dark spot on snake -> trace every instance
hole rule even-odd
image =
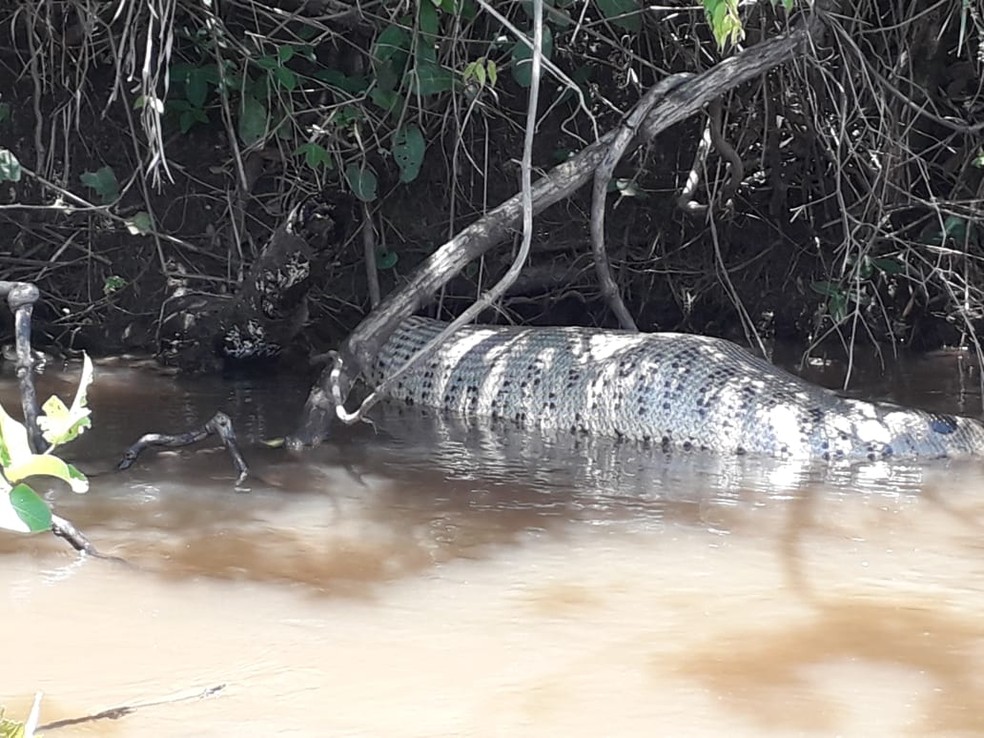
[[[933,431],[940,434],[950,434],[956,431],[958,427],[957,420],[952,416],[940,414],[933,414],[930,420],[930,426]]]

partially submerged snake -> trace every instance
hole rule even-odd
[[[977,420],[843,397],[799,378],[725,340],[686,334],[663,333],[651,334],[581,328],[531,328],[466,325],[396,383],[391,395],[404,402],[441,409],[458,415],[500,418],[539,428],[624,438],[667,448],[701,449],[724,454],[761,454],[784,458],[849,459],[924,458],[984,455],[984,425]],[[435,320],[414,316],[402,323],[381,349],[367,378],[377,385],[447,325]]]

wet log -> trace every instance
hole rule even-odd
[[[274,362],[283,355],[307,322],[307,296],[310,290],[328,279],[336,253],[335,248],[340,243],[352,219],[350,200],[343,196],[323,194],[306,200],[295,207],[270,239],[250,268],[238,293],[234,297],[192,291],[179,276],[172,279],[174,285],[162,308],[158,361],[186,373],[206,373],[241,365]]]
[[[359,324],[339,350],[336,365],[325,370],[309,394],[298,427],[288,439],[288,445],[294,448],[316,444],[325,439],[336,416],[337,396],[344,400],[357,376],[369,365],[383,343],[399,323],[429,301],[437,291],[469,263],[509,237],[521,225],[522,195],[517,194],[462,231],[438,249],[416,269],[406,285],[392,293]],[[632,146],[646,142],[671,126],[699,113],[707,104],[739,85],[749,81],[794,58],[820,24],[815,14],[808,14],[798,27],[783,35],[759,43],[679,85],[665,96],[646,116]],[[618,130],[609,133],[548,173],[534,184],[532,189],[533,211],[537,213],[571,195],[592,179],[595,171],[605,158]]]

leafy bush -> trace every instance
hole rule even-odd
[[[0,404],[0,528],[23,533],[34,533],[50,530],[53,525],[50,507],[25,480],[31,477],[53,477],[66,482],[74,492],[83,493],[88,490],[88,480],[79,470],[53,454],[57,447],[75,439],[91,425],[90,411],[87,407],[86,392],[93,376],[93,366],[86,355],[78,390],[70,408],[56,396],[51,397],[42,405],[43,413],[38,420],[44,440],[50,445],[42,454],[34,453],[30,447],[26,425],[11,417]]]

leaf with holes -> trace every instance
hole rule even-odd
[[[391,269],[398,263],[398,255],[395,251],[385,250],[376,251],[376,265],[378,270],[386,270]]]
[[[398,130],[394,138],[392,153],[400,172],[399,180],[403,183],[409,183],[416,179],[419,174],[426,150],[426,144],[423,134],[416,125],[411,125]]]
[[[93,380],[94,372],[92,361],[87,354],[83,354],[83,366],[81,378],[71,408],[66,407],[61,399],[53,395],[42,405],[44,413],[37,419],[45,440],[54,446],[66,443],[75,439],[91,426],[90,410],[87,406],[87,390]]]
[[[360,200],[364,202],[373,202],[377,197],[378,182],[375,174],[370,168],[352,163],[347,166],[345,170],[345,177],[354,195]]]

